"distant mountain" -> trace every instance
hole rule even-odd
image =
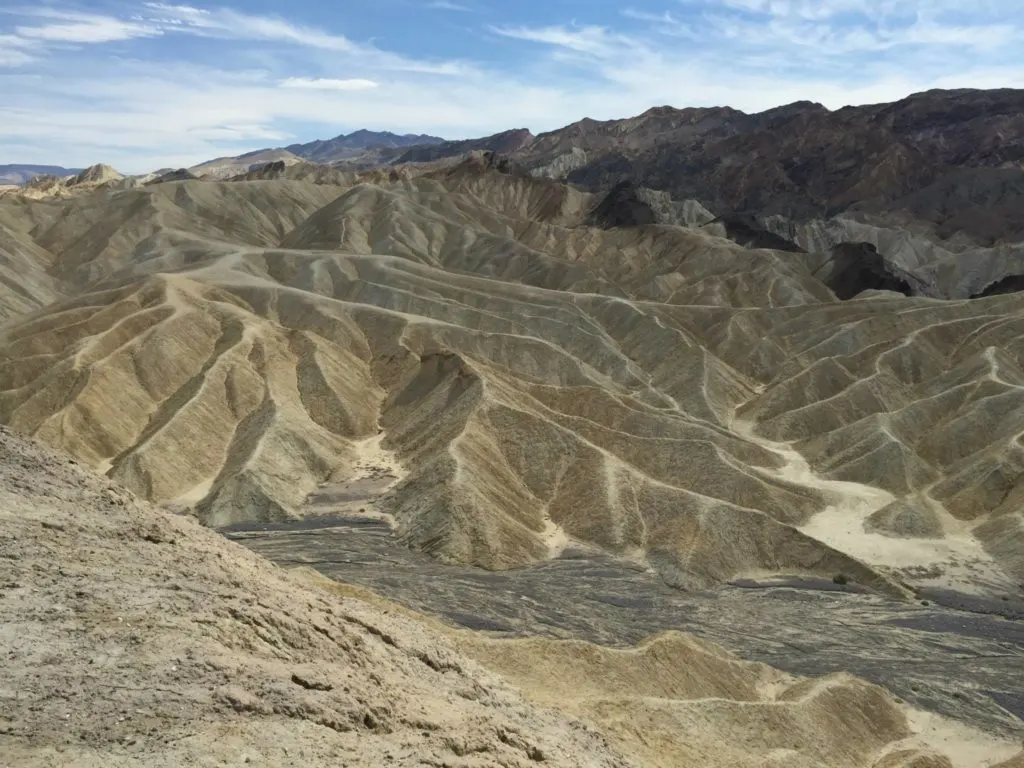
[[[775,216],[803,222],[844,213],[900,226],[912,218],[941,240],[955,237],[985,246],[1024,240],[1024,90],[967,90],[919,92],[897,102],[831,110],[806,100],[751,115],[729,107],[691,108],[655,107],[635,117],[604,121],[586,118],[559,129],[537,135],[520,128],[481,138],[415,146],[388,160],[390,164],[433,162],[482,150],[506,154],[508,163],[530,174],[565,181],[586,190],[606,194],[623,182],[668,193],[675,200],[696,200],[718,216],[742,216],[747,224]]]
[[[1019,238],[1024,224],[1019,213],[1024,196],[1024,90],[929,91],[896,102],[831,110],[813,102],[799,102],[752,115],[727,107],[677,109],[659,106],[635,117],[606,121],[584,120],[535,137],[511,152],[511,159],[531,173],[564,180],[591,191],[608,191],[626,178],[639,186],[666,191],[675,199],[696,199],[718,215],[782,216],[801,221],[849,211],[891,219],[895,210],[927,222],[944,239],[960,232],[987,245]],[[454,142],[432,149],[433,154],[465,151]]]
[[[302,162],[302,158],[287,150],[281,149],[268,149],[250,152],[234,157],[223,157],[214,159],[192,167],[188,169],[192,176],[209,180],[225,179],[254,170],[262,166],[280,161],[289,164]],[[165,172],[161,177],[166,176]]]
[[[385,131],[377,132],[366,130],[359,130],[347,135],[343,134],[329,140],[318,140],[303,144],[293,144],[283,149],[307,160],[320,163],[332,163],[361,155],[371,150],[388,149],[400,149],[413,146],[442,144],[446,141],[439,137],[422,134],[408,134],[400,135]]]
[[[490,150],[503,156],[496,161],[520,173],[566,182],[580,189],[608,197],[595,216],[602,226],[642,225],[646,222],[671,223],[673,207],[665,221],[644,197],[657,192],[676,202],[694,201],[718,218],[708,228],[745,246],[832,254],[839,294],[855,292],[847,283],[867,280],[864,288],[901,292],[904,281],[921,295],[962,298],[1020,286],[1024,270],[1024,90],[965,90],[919,92],[897,102],[832,109],[805,100],[752,115],[729,107],[691,108],[655,107],[635,117],[605,121],[587,119],[535,136],[522,129],[482,138],[409,148],[388,164],[443,162],[473,151]],[[833,249],[845,243],[857,247],[837,254]]]
[[[530,146],[536,138],[528,129],[513,129],[482,138],[454,141],[444,141],[429,143],[421,143],[411,148],[396,159],[394,163],[415,162],[428,162],[457,156],[474,151],[487,151],[505,154],[513,154]]]
[[[904,281],[916,295],[962,299],[1020,285],[1024,264],[1024,90],[965,90],[921,92],[892,103],[830,109],[816,102],[801,101],[752,114],[725,106],[694,108],[654,107],[634,117],[603,121],[585,118],[559,129],[538,134],[521,127],[476,139],[445,141],[431,136],[365,131],[209,163],[222,168],[219,176],[204,168],[203,178],[299,178],[337,181],[344,175],[408,165],[413,173],[427,172],[426,166],[448,167],[475,153],[486,153],[488,167],[519,175],[564,182],[603,199],[590,221],[604,228],[690,222],[695,211],[708,231],[749,247],[828,255],[834,290],[844,295],[858,293],[854,288],[901,292]],[[338,174],[304,167],[300,161],[330,167]],[[845,243],[856,248],[834,250]]]
[[[70,169],[58,166],[15,164],[8,164],[0,166],[0,185],[20,185],[38,176],[47,175],[62,177],[76,175],[84,169]]]
[[[72,175],[42,174],[34,175],[15,190],[5,190],[4,194],[18,197],[40,199],[70,197],[88,193],[100,187],[111,188],[115,187],[125,189],[136,185],[136,180],[123,175],[110,166],[103,164],[97,164]],[[66,169],[61,168],[62,173]]]
[[[295,144],[285,147],[260,149],[232,157],[222,157],[207,161],[189,169],[195,176],[211,180],[228,178],[253,172],[258,173],[262,166],[282,161],[287,165],[304,161],[324,165],[339,164],[344,165],[346,170],[363,170],[390,163],[411,148],[428,148],[451,144],[441,138],[424,134],[408,134],[400,135],[385,131],[381,132],[359,130],[347,135],[343,134],[327,140],[317,140],[302,144]]]

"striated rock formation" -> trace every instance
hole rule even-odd
[[[68,199],[52,219],[14,203],[1,209],[12,221],[38,215],[33,245],[48,252],[64,298],[3,328],[0,417],[15,428],[66,449],[148,499],[191,509],[210,525],[294,517],[320,481],[352,477],[369,440],[379,439],[403,469],[403,478],[379,504],[405,543],[447,560],[502,570],[546,559],[566,536],[651,565],[671,584],[692,589],[763,571],[847,576],[891,595],[905,595],[927,564],[930,579],[1001,590],[1020,577],[1019,495],[1024,381],[1020,296],[1010,295],[966,303],[880,297],[842,302],[816,275],[812,254],[745,248],[704,232],[659,223],[601,230],[586,224],[600,199],[550,180],[497,171],[483,154],[455,166],[366,177],[349,187],[295,181],[179,182]],[[887,536],[867,530],[869,516],[894,501],[924,494],[934,501],[944,539],[919,538],[911,557],[886,547]]]

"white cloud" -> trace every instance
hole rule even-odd
[[[465,75],[470,67],[457,61],[436,61],[417,59],[382,50],[372,45],[352,41],[348,37],[294,24],[280,17],[252,15],[226,8],[210,9],[150,2],[145,4],[153,16],[148,20],[166,31],[233,40],[249,40],[281,43],[357,57],[365,68],[412,72],[436,75]]]
[[[843,13],[856,12],[867,14],[881,13],[895,5],[891,0],[720,0],[720,4],[727,8],[739,9],[778,17],[817,20],[829,18]]]
[[[285,88],[309,89],[314,90],[355,91],[367,90],[377,88],[379,84],[374,81],[360,78],[346,79],[315,78],[291,77],[282,81],[280,85]]]
[[[16,36],[23,40],[36,40],[52,42],[85,43],[102,43],[158,35],[160,30],[151,25],[134,21],[127,21],[107,16],[70,12],[62,12],[44,8],[28,11],[26,15],[52,19],[57,22],[38,26],[19,26],[15,28]]]
[[[966,18],[980,14],[1009,17],[1019,13],[1020,6],[1018,0],[976,0],[968,7],[960,0],[676,0],[682,5],[692,9],[705,9],[712,8],[734,10],[780,18],[819,21],[833,19],[842,16],[850,17],[857,16],[870,19],[931,17],[939,14],[950,13]]]
[[[17,26],[9,39],[22,44],[29,42],[49,44],[73,43],[77,44],[102,43],[171,34],[189,35],[227,40],[252,41],[305,48],[357,58],[363,67],[369,69],[401,71],[431,75],[458,76],[468,74],[472,68],[460,61],[418,59],[382,50],[370,44],[356,42],[343,35],[294,24],[280,17],[248,14],[228,8],[206,9],[188,5],[149,2],[142,5],[142,12],[125,19],[112,16],[66,11],[49,7],[27,7],[0,9],[0,12],[30,18],[46,19],[52,23]],[[0,65],[6,60],[16,63],[27,61],[24,54],[12,54],[13,42],[5,45],[0,35]]]
[[[902,36],[897,33],[896,37],[897,43],[924,45],[952,46],[982,49],[991,49],[1004,46],[1020,36],[1019,31],[1011,24],[976,25],[972,26],[943,25],[927,22],[916,24],[906,29]]]
[[[145,5],[152,13],[151,22],[177,32],[242,39],[274,41],[343,52],[354,52],[357,46],[345,37],[295,25],[276,17],[249,15],[229,9],[208,10],[185,5],[174,5],[152,2]]]
[[[177,15],[181,15],[193,17],[200,17],[211,14],[209,10],[187,5],[181,5],[153,2],[149,2],[144,4],[150,8],[155,10],[168,12]]]
[[[468,6],[446,0],[434,0],[433,2],[429,2],[426,7],[431,9],[461,12],[471,12],[474,10]]]
[[[766,49],[778,44],[814,49],[822,58],[861,52],[885,51],[906,47],[943,46],[989,50],[1006,45],[1021,37],[1021,16],[1018,0],[975,0],[970,14],[964,13],[961,0],[917,0],[913,3],[902,0],[678,0],[686,9],[699,15],[703,30],[711,32],[712,39],[724,39]]]
[[[36,41],[28,40],[14,35],[0,34],[0,67],[18,67],[34,62],[37,58],[33,52],[38,46]]]
[[[605,56],[612,52],[617,44],[623,42],[624,38],[609,32],[604,26],[589,25],[580,27],[552,26],[533,28],[523,26],[515,27],[491,27],[492,31],[502,36],[519,40],[545,44],[569,50],[578,53],[600,56]]]
[[[36,61],[35,57],[21,50],[13,49],[6,49],[0,45],[0,67],[19,67]]]
[[[685,23],[679,19],[670,11],[655,13],[628,8],[622,11],[622,15],[630,19],[648,23],[653,31],[665,35],[685,37],[695,40],[700,39],[700,33],[690,24]]]

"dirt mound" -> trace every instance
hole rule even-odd
[[[927,499],[919,497],[895,501],[868,517],[865,523],[866,530],[879,532],[896,537],[919,538],[941,538],[944,533],[941,519]]]

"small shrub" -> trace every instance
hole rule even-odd
[[[834,576],[832,580],[834,584],[841,585],[846,585],[849,580],[847,576],[843,573],[839,573]]]

